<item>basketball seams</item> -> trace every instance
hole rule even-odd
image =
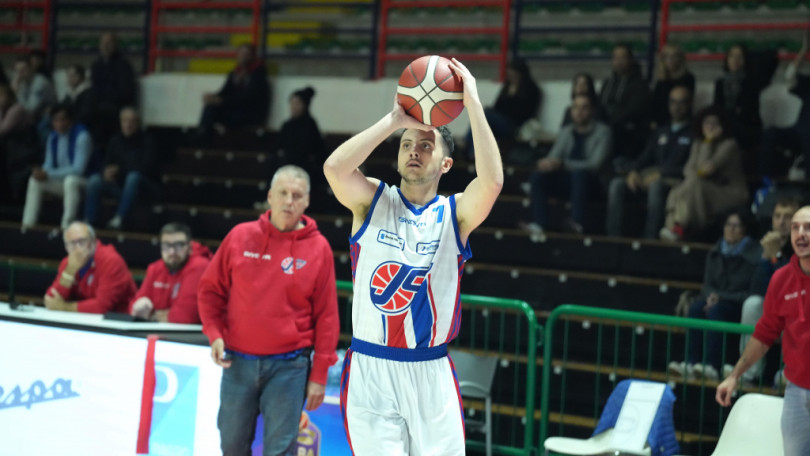
[[[438,55],[423,56],[411,62],[407,67],[400,78],[397,91],[399,100],[406,113],[427,125],[444,125],[457,117],[463,109],[463,85],[452,70],[447,67],[448,60]],[[450,88],[462,87],[462,90],[447,90],[443,86],[448,83]],[[424,68],[424,74],[420,79],[419,74]]]

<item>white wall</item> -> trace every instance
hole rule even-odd
[[[353,134],[372,124],[391,109],[396,89],[396,79],[391,78],[374,81],[339,77],[288,77],[277,77],[273,81],[273,96],[269,126],[273,130],[279,129],[288,116],[287,100],[291,92],[310,85],[317,91],[311,109],[323,132]],[[156,73],[141,78],[141,104],[146,125],[161,126],[190,127],[197,125],[202,107],[202,93],[218,90],[225,78],[221,75],[171,73]],[[794,123],[800,107],[799,100],[788,93],[778,72],[775,83],[762,93],[762,116],[766,125],[786,126]],[[544,95],[542,111],[539,115],[543,136],[553,137],[557,133],[564,111],[569,104],[570,80],[550,80],[540,82]],[[492,80],[478,80],[480,98],[486,106],[494,103],[500,84]],[[713,86],[712,81],[702,81],[698,83],[694,109],[700,109],[711,101]],[[464,134],[470,124],[465,112],[449,126],[457,136]],[[64,93],[64,76],[58,72],[55,76],[60,95]]]

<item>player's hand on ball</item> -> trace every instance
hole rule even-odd
[[[420,122],[413,117],[407,114],[402,106],[399,102],[396,94],[394,97],[394,104],[391,116],[394,124],[397,128],[416,129],[427,131],[431,131],[435,129],[435,127]]]
[[[463,81],[463,105],[468,108],[473,105],[470,103],[480,104],[480,101],[475,78],[467,68],[467,67],[455,58],[452,58],[449,66]]]

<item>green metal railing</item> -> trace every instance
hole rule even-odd
[[[512,405],[503,407],[521,415],[515,420],[523,424],[523,438],[518,435],[519,425],[507,424],[508,433],[495,433],[492,447],[495,454],[525,456],[532,454],[535,446],[534,432],[535,428],[534,418],[536,391],[537,348],[542,336],[542,328],[538,325],[534,311],[525,301],[462,294],[461,298],[463,307],[462,328],[452,346],[485,355],[495,356],[508,361],[515,374],[503,382],[498,375],[493,384],[493,395],[502,397],[511,395]],[[472,440],[468,434],[467,447],[473,450],[483,451],[485,446],[483,441]],[[352,291],[352,283],[347,281],[337,281],[338,291]],[[493,430],[498,429],[499,419],[508,419],[493,411]],[[344,317],[351,322],[351,311],[348,305]],[[525,403],[520,387],[525,384]],[[498,441],[505,438],[508,442]]]
[[[597,418],[600,413],[600,375],[607,374],[609,380],[615,385],[618,374],[631,378],[642,378],[673,383],[676,379],[658,369],[673,360],[673,333],[684,333],[684,349],[689,346],[689,331],[683,330],[715,331],[723,333],[723,358],[725,363],[726,341],[728,334],[748,335],[753,332],[754,326],[724,322],[574,305],[561,305],[554,309],[546,321],[545,330],[544,359],[540,389],[541,417],[538,435],[538,450],[543,452],[543,443],[549,435],[551,396],[553,388],[551,381],[552,370],[561,376],[559,391],[560,396],[559,423],[561,435],[565,416],[567,367],[578,363],[581,368],[584,359],[570,361],[569,354],[571,333],[570,322],[579,318],[584,331],[595,331],[597,339],[596,347],[588,355],[597,358],[587,360],[588,368],[595,372],[593,418]],[[704,415],[711,405],[706,399],[706,390],[713,399],[714,383],[703,379],[690,381],[681,379],[681,388],[678,399],[684,407],[688,404],[687,399],[689,385],[700,387],[699,407],[694,410],[698,423],[698,454],[704,450]],[[643,350],[644,338],[646,338],[647,359],[639,366],[636,360]],[[719,420],[715,435],[719,435],[724,414],[718,412]],[[703,364],[706,360],[707,338],[703,336]],[[612,351],[612,360],[604,361],[604,350]],[[612,347],[602,343],[606,337],[613,337]],[[624,341],[620,342],[621,330],[626,332]],[[556,333],[562,324],[562,338]],[[675,424],[682,432],[684,426]],[[760,381],[759,390],[764,391]],[[563,353],[554,352],[561,348]],[[552,358],[556,354],[562,358]]]

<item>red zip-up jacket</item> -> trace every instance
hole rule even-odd
[[[801,270],[798,256],[793,255],[789,263],[776,271],[770,281],[764,302],[763,315],[757,323],[753,337],[770,347],[782,333],[782,348],[785,365],[784,375],[791,382],[804,389],[810,389],[810,319],[810,277]]]
[[[55,280],[51,286],[62,296],[65,301],[78,301],[77,311],[88,313],[127,312],[128,304],[136,291],[136,286],[124,260],[113,246],[103,244],[97,240],[95,251],[88,264],[76,273],[76,279],[71,287],[65,287],[59,284],[60,278],[67,264],[67,256],[61,261]]]
[[[137,293],[129,305],[129,310],[131,314],[134,302],[143,297],[149,298],[154,306],[153,310],[162,310],[169,309],[167,318],[169,322],[176,323],[201,324],[197,306],[197,289],[200,278],[208,265],[212,256],[211,251],[205,246],[193,241],[191,245],[191,252],[188,260],[181,270],[174,273],[170,272],[162,259],[154,262],[148,266],[145,277]]]
[[[307,347],[313,347],[314,355],[309,381],[326,384],[328,367],[335,363],[337,359],[335,351],[339,334],[339,323],[333,254],[327,240],[320,233],[313,219],[303,215],[304,228],[282,233],[269,222],[269,210],[256,221],[239,224],[224,239],[199,283],[198,304],[204,332],[211,342],[223,337],[226,348],[251,355],[271,355],[285,353]]]

